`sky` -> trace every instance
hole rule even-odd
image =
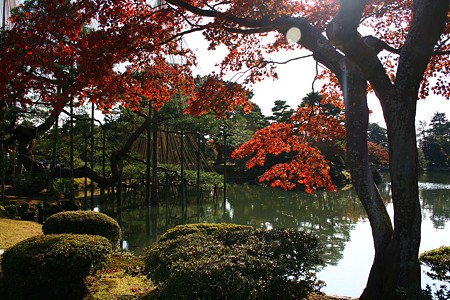
[[[300,104],[301,100],[307,93],[312,92],[312,84],[315,76],[316,68],[316,62],[311,58],[305,58],[277,66],[278,80],[267,79],[252,86],[254,93],[253,101],[260,107],[264,115],[269,116],[275,100],[284,100],[294,109]],[[208,51],[207,46],[200,34],[195,34],[186,38],[186,44],[194,50],[198,57],[198,67],[193,70],[195,74],[206,75],[214,70],[218,70],[214,65],[220,62],[226,51],[223,47],[215,51]],[[432,95],[424,100],[418,100],[417,104],[416,125],[420,121],[424,121],[428,123],[436,112],[446,113],[448,119],[450,119],[450,101],[440,96]],[[369,109],[373,111],[368,122],[377,123],[381,126],[385,127],[382,111],[377,98],[373,95],[369,95],[368,100]],[[272,58],[276,61],[284,61],[291,58],[303,56],[311,53],[305,50],[295,50],[293,51],[276,53]],[[316,82],[314,86],[314,91],[319,91],[321,87],[320,82]]]

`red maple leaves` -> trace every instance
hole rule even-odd
[[[181,27],[174,14],[162,8],[155,8],[144,2],[138,1],[45,1],[37,0],[28,2],[18,9],[12,19],[14,26],[12,30],[2,32],[2,41],[0,65],[0,94],[1,98],[20,102],[24,108],[36,100],[47,102],[56,107],[64,107],[72,98],[79,106],[85,101],[95,102],[98,108],[107,111],[115,105],[122,105],[137,109],[144,99],[151,100],[155,108],[160,109],[176,92],[189,97],[193,92],[193,81],[190,66],[195,61],[189,49],[182,49],[178,39],[174,37]],[[167,57],[175,57],[171,62]]]
[[[236,83],[223,81],[217,75],[213,75],[207,77],[198,89],[193,97],[190,98],[187,109],[185,109],[185,113],[198,116],[213,111],[218,118],[222,117],[226,117],[226,113],[233,111],[239,106],[243,107],[245,113],[249,112],[254,108],[249,98],[248,91],[241,85]]]
[[[232,156],[236,159],[241,159],[245,157],[250,157],[246,164],[247,168],[252,168],[258,165],[263,167],[271,156],[290,156],[285,162],[277,163],[269,167],[260,178],[260,182],[269,181],[273,187],[280,187],[287,190],[299,185],[304,186],[306,192],[311,193],[317,188],[324,188],[332,191],[336,189],[330,177],[330,167],[328,161],[319,149],[319,143],[336,143],[345,136],[345,130],[342,124],[342,117],[330,114],[324,105],[299,107],[291,119],[293,123],[273,123],[269,126],[256,132],[251,139],[233,152]]]

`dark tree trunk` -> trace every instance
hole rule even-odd
[[[386,272],[385,280],[386,290],[393,289],[407,294],[408,299],[420,298],[420,265],[418,259],[421,236],[421,211],[418,193],[418,162],[415,125],[416,103],[416,93],[412,92],[393,94],[394,99],[389,99],[391,104],[391,112],[386,119],[388,134],[390,165],[391,189],[394,208],[394,235],[387,252],[394,262]]]
[[[375,257],[366,288],[360,299],[419,299],[421,290],[420,279],[420,266],[418,257],[421,235],[421,213],[418,195],[418,165],[415,126],[416,102],[420,84],[436,43],[445,25],[448,9],[448,1],[414,1],[414,11],[412,23],[401,51],[395,82],[391,82],[377,56],[377,52],[364,42],[356,31],[365,5],[365,1],[358,2],[341,0],[338,13],[327,28],[327,35],[361,71],[363,76],[370,82],[381,103],[387,127],[389,150],[392,197],[394,208],[394,230],[390,238],[390,229],[378,227],[384,222],[373,222],[371,218],[371,206],[367,206],[364,193],[357,192],[367,212],[371,223],[375,247]],[[348,113],[358,114],[358,106],[349,107],[356,104],[350,99],[357,94],[354,90],[346,92],[345,82],[340,78]],[[371,187],[368,184],[371,179],[361,170],[362,166],[352,167],[352,173],[359,170],[358,177],[352,176],[358,192],[358,181],[363,178],[363,186]],[[347,120],[348,142],[354,139],[355,123]],[[377,220],[383,221],[382,209],[375,213]],[[349,144],[348,147],[354,147],[362,152],[361,146]],[[354,154],[349,152],[350,165]]]
[[[387,247],[378,249],[375,246],[375,258],[366,288],[359,299],[399,299],[403,297],[407,299],[419,299],[421,291],[421,281],[420,264],[418,258],[421,235],[421,212],[418,194],[418,167],[416,141],[414,121],[415,111],[415,101],[410,101],[411,105],[398,105],[398,112],[392,114],[392,118],[387,120],[389,147],[391,187],[394,210],[394,231]],[[374,240],[377,235],[372,225]]]
[[[367,132],[369,115],[369,111],[367,106],[366,81],[358,69],[349,62],[344,73],[338,77],[344,90],[345,100],[346,123],[347,137],[347,161],[352,177],[353,184],[360,200],[366,210],[371,226],[375,252],[375,258],[369,276],[368,283],[363,295],[371,295],[368,299],[381,299],[381,293],[383,289],[383,275],[386,256],[386,250],[391,240],[393,232],[392,224],[382,199],[374,182],[369,162],[367,140]]]

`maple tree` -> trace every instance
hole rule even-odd
[[[370,141],[368,143],[368,150],[370,158],[371,163],[372,163],[378,166],[388,166],[389,164],[389,158],[388,153],[384,147],[380,145]]]
[[[74,169],[57,166],[51,171],[47,166],[35,160],[33,153],[36,139],[49,130],[57,121],[61,113],[70,115],[69,108],[81,106],[88,101],[106,113],[112,108],[119,105],[138,111],[143,103],[150,101],[154,109],[158,110],[175,96],[189,99],[212,95],[205,92],[209,85],[230,97],[229,106],[217,107],[217,114],[223,114],[225,109],[236,108],[235,103],[245,104],[247,109],[252,106],[240,95],[246,91],[237,84],[226,85],[216,76],[210,76],[205,87],[200,87],[201,94],[194,92],[194,80],[189,66],[195,61],[189,49],[183,49],[180,39],[173,35],[179,25],[164,27],[163,22],[171,22],[166,10],[138,1],[117,1],[113,3],[106,1],[27,1],[16,8],[11,17],[12,29],[0,31],[0,92],[2,119],[5,125],[2,131],[2,144],[10,148],[17,140],[20,164],[36,173],[53,173],[52,177],[88,177],[102,185],[113,184],[117,181],[119,172],[119,161],[129,150],[132,144],[149,126],[152,120],[147,120],[132,133],[120,148],[115,150],[110,156],[112,177],[104,177],[85,166]],[[24,110],[37,105],[47,105],[53,108],[44,121],[37,124],[21,124],[18,116],[7,119],[18,105]],[[175,63],[168,60],[168,56],[183,57],[184,63]],[[158,32],[158,34],[149,36],[147,32]]]
[[[204,34],[212,49],[222,44],[229,48],[229,53],[221,63],[222,72],[235,71],[245,68],[248,73],[247,82],[255,82],[266,76],[275,76],[273,65],[265,59],[265,54],[282,49],[293,49],[296,45],[285,42],[285,37],[296,31],[297,44],[311,51],[315,60],[327,68],[331,80],[326,90],[335,95],[337,87],[341,88],[345,104],[347,139],[347,155],[354,185],[371,223],[375,252],[375,258],[362,299],[397,299],[402,294],[411,299],[420,297],[420,266],[418,260],[421,221],[417,182],[418,170],[414,117],[418,97],[425,97],[431,92],[450,97],[447,71],[449,50],[448,37],[450,26],[448,20],[448,1],[311,1],[250,1],[240,0],[224,2],[168,0],[169,5],[178,11],[190,11],[193,15],[213,18],[211,22],[197,23],[193,22],[189,25],[202,27],[208,31]],[[374,183],[369,164],[367,136],[368,113],[367,100],[367,82],[380,101],[387,126],[392,194],[395,213],[392,223]],[[360,24],[373,28],[374,35],[362,37],[358,31]],[[274,30],[278,33],[273,43],[264,43],[262,35]],[[278,140],[278,135],[272,140],[266,139],[265,144]],[[432,77],[436,84],[429,84]],[[280,146],[286,145],[279,140]]]
[[[368,126],[368,150],[371,163],[377,166],[387,167],[389,164],[389,154],[387,150],[387,141],[386,130],[382,127],[375,123],[370,123]]]
[[[331,1],[255,0],[210,1],[206,0],[170,0],[154,3],[138,0],[87,0],[79,1],[57,0],[28,2],[13,18],[13,30],[1,32],[0,91],[2,108],[19,102],[25,107],[31,104],[33,95],[54,105],[54,114],[37,129],[45,130],[68,102],[91,101],[105,111],[118,104],[137,109],[144,98],[151,99],[156,108],[161,107],[177,91],[191,98],[189,113],[200,114],[205,112],[205,107],[211,107],[219,113],[234,107],[236,101],[247,106],[244,88],[232,86],[232,92],[221,93],[225,97],[218,97],[213,92],[227,87],[220,78],[230,72],[244,72],[243,84],[251,84],[268,77],[276,78],[276,64],[266,56],[281,50],[294,51],[302,47],[312,52],[312,56],[325,70],[319,78],[329,80],[321,93],[337,105],[342,96],[345,104],[347,158],[356,191],[368,215],[374,240],[375,258],[362,299],[399,299],[399,292],[411,299],[418,298],[420,293],[420,267],[418,259],[421,220],[417,181],[417,151],[414,119],[417,99],[433,93],[449,98],[450,88],[448,72],[449,39],[448,0]],[[311,106],[298,110],[292,124],[273,124],[262,133],[271,135],[272,139],[259,136],[254,142],[272,146],[264,151],[293,151],[307,154],[311,159],[309,166],[293,163],[273,171],[271,178],[289,186],[289,181],[307,182],[312,190],[315,186],[333,187],[326,177],[327,168],[323,157],[310,142],[315,139],[332,139],[343,131],[327,131],[319,122],[335,122],[316,112],[317,108]],[[368,113],[367,90],[373,91],[381,104],[387,127],[392,195],[395,213],[392,223],[374,183],[369,164],[367,136]],[[223,45],[230,51],[219,65],[222,71],[213,75],[202,94],[195,93],[190,67],[195,61],[195,53],[183,47],[180,39],[183,35],[202,30],[211,50]],[[363,36],[357,31],[360,24],[371,29],[373,35]],[[176,56],[183,64],[167,63],[167,54]],[[267,152],[262,152],[254,161],[263,160]],[[147,74],[136,79],[136,72]],[[88,30],[83,26],[95,24]],[[286,37],[296,39],[287,43]],[[306,173],[316,172],[318,177]]]
[[[158,52],[147,51],[148,38],[145,42],[136,37],[142,44],[134,43],[133,48],[125,42],[134,33],[121,27],[121,34],[117,33],[121,18],[132,8],[132,4],[121,6],[107,13],[103,10],[98,10],[99,6],[109,7],[107,1],[87,1],[82,3],[71,1],[27,1],[15,10],[11,18],[13,29],[1,31],[1,64],[0,89],[2,111],[13,108],[18,102],[24,109],[36,103],[47,103],[54,108],[43,123],[35,126],[25,126],[17,123],[18,119],[14,119],[6,131],[10,136],[7,143],[18,140],[19,159],[26,168],[35,172],[48,172],[45,166],[34,160],[33,149],[37,137],[50,129],[67,105],[81,106],[86,100],[96,104],[98,109],[105,111],[118,104],[137,109],[143,97],[154,99],[153,104],[158,109],[176,93],[191,92],[185,76],[191,77],[188,66],[174,65],[167,62],[162,51]],[[113,175],[112,179],[102,178],[90,170],[84,167],[74,170],[74,177],[86,175],[99,182],[114,182],[118,175],[117,159],[127,151],[133,139],[146,129],[142,125],[122,148],[111,155]],[[177,54],[183,52],[178,50],[175,42],[164,42],[164,53]],[[69,170],[59,169],[53,172],[59,176],[70,177]],[[162,43],[156,42],[152,43],[151,49],[162,47]],[[152,13],[145,9],[139,13]],[[97,27],[90,25],[94,19]],[[147,26],[159,26],[156,22]],[[124,45],[128,50],[120,47],[117,45]],[[127,64],[119,71],[121,64]],[[135,75],[140,71],[140,77]]]
[[[336,144],[345,136],[345,129],[342,123],[342,116],[334,105],[329,105],[332,101],[316,93],[312,93],[303,99],[303,103],[289,119],[282,118],[272,123],[268,127],[258,130],[249,141],[242,145],[234,151],[233,158],[240,159],[247,156],[252,156],[246,164],[247,168],[252,168],[257,165],[264,166],[268,157],[273,156],[290,155],[290,160],[268,166],[268,170],[258,179],[262,182],[269,181],[273,187],[280,187],[286,190],[292,189],[298,185],[304,186],[306,192],[311,193],[317,188],[324,188],[335,192],[336,188],[331,179],[329,162],[321,151],[319,145]]]

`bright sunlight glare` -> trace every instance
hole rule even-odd
[[[295,27],[292,27],[287,31],[286,36],[287,40],[291,41],[292,42],[297,43],[301,38],[301,31],[299,28]]]

